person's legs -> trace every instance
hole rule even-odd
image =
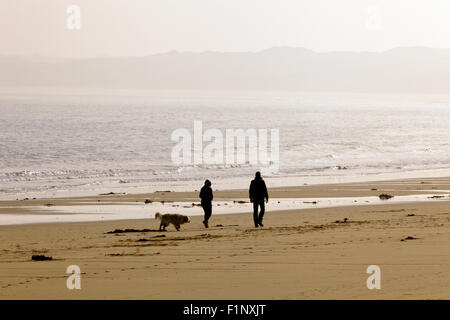
[[[212,204],[211,202],[207,204],[207,211],[205,217],[206,223],[207,228],[208,226],[208,222],[212,214]]]
[[[258,227],[259,226],[258,213],[258,207],[259,203],[256,201],[254,201],[253,204],[253,215],[255,227]]]
[[[265,204],[263,200],[260,204],[260,209],[261,207],[259,215],[258,222],[260,226],[264,226],[263,225],[262,223],[265,211]]]
[[[204,224],[207,229],[208,227],[208,221],[211,216],[212,212],[212,203],[202,203],[202,205],[204,212],[204,219],[203,224]]]

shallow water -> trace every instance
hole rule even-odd
[[[172,202],[163,204],[158,202],[154,202],[150,204],[146,204],[131,202],[130,203],[112,204],[104,203],[100,205],[88,205],[41,207],[27,207],[35,210],[38,213],[26,214],[0,214],[0,225],[71,222],[105,221],[139,219],[153,219],[156,212],[167,213],[177,213],[192,216],[199,216],[203,215],[202,207],[193,206],[191,202]],[[321,208],[345,206],[391,204],[411,202],[450,201],[450,193],[438,194],[444,198],[432,199],[432,194],[426,194],[402,196],[397,196],[389,200],[380,200],[377,196],[366,197],[314,198],[273,198],[266,206],[266,213],[271,215],[271,211],[292,210],[300,210],[316,208]],[[252,213],[252,204],[247,202],[242,204],[231,201],[214,201],[213,206],[213,215],[239,213]],[[245,201],[247,199],[236,199]]]

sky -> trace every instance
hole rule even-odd
[[[180,51],[259,51],[275,46],[288,46],[303,47],[317,51],[381,51],[403,46],[424,46],[450,49],[450,0],[203,0],[0,0],[0,55],[33,55],[49,57],[69,57],[74,58],[120,56],[143,56],[175,50]],[[80,9],[79,20],[74,12],[66,12],[71,4]]]

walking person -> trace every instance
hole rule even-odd
[[[212,214],[212,207],[213,193],[211,187],[211,183],[209,180],[205,180],[204,186],[201,189],[199,197],[201,198],[201,204],[203,208],[204,212],[204,219],[203,223],[206,229],[209,227],[208,222]]]
[[[263,219],[265,211],[265,206],[264,199],[267,204],[268,200],[268,192],[264,181],[261,176],[261,172],[256,172],[255,179],[251,181],[249,192],[250,202],[254,203],[253,204],[253,211],[254,223],[256,228],[260,226],[263,227]],[[260,211],[258,216],[258,207],[260,207]]]

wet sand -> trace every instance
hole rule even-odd
[[[269,188],[271,198],[311,198],[376,196],[382,193],[394,195],[427,194],[437,197],[425,202],[394,203],[387,200],[381,205],[366,205],[283,211],[272,210],[265,215],[264,228],[254,229],[250,213],[213,215],[208,230],[201,225],[202,217],[196,216],[178,232],[170,225],[167,232],[156,232],[159,223],[153,219],[0,226],[0,299],[450,299],[450,204],[447,197],[438,197],[450,191],[450,178],[432,178],[370,183]],[[119,194],[77,198],[0,201],[0,214],[14,212],[38,214],[36,207],[50,205],[54,207],[85,204],[142,202],[147,199],[153,201],[187,201],[198,202],[198,192],[157,192],[138,195]],[[81,290],[68,290],[66,285],[68,265],[78,265],[81,269]],[[381,269],[381,290],[369,290],[366,286],[368,265],[378,265]],[[215,200],[247,198],[247,190],[215,191]],[[40,254],[53,257],[53,261],[31,261],[31,255]],[[145,232],[107,233],[117,229],[151,229]]]

